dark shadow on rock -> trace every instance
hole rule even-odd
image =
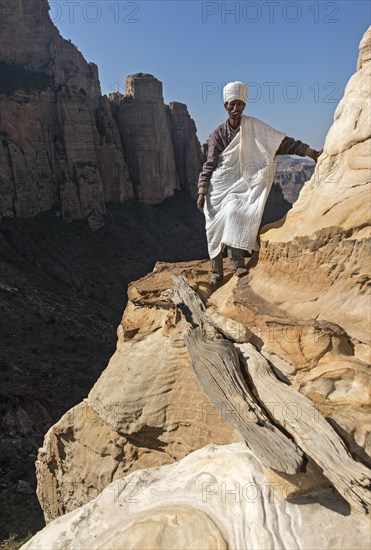
[[[352,455],[355,460],[362,463],[369,468],[371,467],[371,458],[361,446],[357,444],[351,434],[345,431],[334,419],[330,417],[326,417],[326,419],[333,428],[340,436],[346,446],[348,451]]]
[[[302,505],[313,504],[317,503],[325,508],[332,510],[339,514],[343,516],[349,516],[351,513],[351,508],[348,502],[337,492],[335,488],[328,488],[309,495],[298,497],[294,499],[290,499],[290,503],[298,505]]]
[[[158,438],[164,433],[164,429],[144,425],[139,431],[134,434],[126,435],[128,434],[123,434],[126,439],[134,446],[144,448],[161,451],[164,451],[164,448],[168,446],[168,443]]]

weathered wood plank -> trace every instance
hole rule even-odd
[[[342,440],[332,427],[314,407],[311,401],[291,387],[279,381],[275,376],[268,362],[251,344],[234,344],[241,351],[246,362],[246,369],[251,378],[260,400],[266,407],[275,422],[284,427],[304,452],[314,460],[321,468],[324,474],[331,482],[345,499],[355,508],[364,513],[370,511],[370,473],[367,467],[353,459],[347,450]]]
[[[225,340],[207,341],[199,328],[191,330],[185,337],[185,341],[191,360],[191,365],[203,390],[210,400],[218,409],[222,417],[237,429],[247,444],[253,451],[264,467],[269,467],[288,474],[293,474],[300,470],[303,460],[302,452],[298,448],[287,436],[272,424],[263,410],[259,405],[245,383],[240,370],[240,361],[239,356],[233,344]]]
[[[191,327],[185,338],[186,345],[190,356],[192,368],[197,376],[202,389],[224,418],[236,428],[264,466],[289,474],[293,474],[299,471],[303,463],[303,455],[299,448],[281,431],[270,421],[263,409],[257,402],[244,380],[240,368],[240,356],[233,344],[223,339],[215,340],[207,339],[218,335],[208,322],[204,314],[205,307],[198,296],[189,286],[185,277],[173,277],[173,300],[182,310]]]

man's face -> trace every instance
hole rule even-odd
[[[239,100],[232,100],[234,101],[227,102],[223,105],[227,111],[229,115],[229,119],[230,121],[235,123],[239,123],[240,120],[244,109],[245,108],[245,104],[243,101]]]

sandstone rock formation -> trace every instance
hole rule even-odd
[[[330,488],[313,498],[300,498],[291,504],[279,495],[278,483],[265,478],[258,459],[241,442],[222,446],[210,445],[192,453],[175,464],[137,471],[108,485],[100,495],[82,507],[54,521],[24,545],[22,549],[56,550],[63,548],[87,548],[91,550],[126,548],[162,548],[219,549],[236,548],[241,549],[328,548],[348,550],[369,548],[370,524],[364,517],[351,515],[345,502]],[[283,489],[289,492],[290,482]]]
[[[182,334],[183,322],[179,313],[172,308],[165,291],[171,286],[171,274],[184,273],[198,286],[202,286],[205,298],[209,292],[207,262],[192,262],[169,267],[165,264],[158,264],[155,272],[130,285],[128,294],[129,302],[119,328],[117,349],[109,364],[85,401],[68,412],[49,431],[39,455],[37,469],[39,481],[38,494],[47,521],[74,509],[94,497],[112,481],[135,469],[170,463],[211,442],[226,443],[242,439],[203,394],[191,369]]]

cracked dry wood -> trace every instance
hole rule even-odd
[[[354,461],[341,439],[332,427],[315,409],[310,400],[289,386],[279,381],[274,375],[266,359],[250,344],[233,344],[225,339],[209,324],[205,306],[197,295],[190,287],[185,277],[173,277],[172,300],[178,305],[182,304],[191,327],[185,337],[185,341],[191,360],[191,364],[203,390],[209,398],[238,430],[244,438],[247,444],[267,467],[290,474],[298,470],[302,462],[302,450],[319,465],[325,475],[353,508],[363,513],[368,513],[370,508],[369,490],[370,482],[368,469],[360,463]],[[295,406],[300,412],[300,418],[295,418],[295,422],[289,422],[289,406]],[[247,385],[241,372],[240,359],[245,363],[247,376],[252,383],[251,390]],[[269,414],[279,426],[293,437],[295,444],[270,421]]]
[[[250,344],[235,344],[242,352],[248,373],[251,378],[260,400],[269,407],[269,411],[274,421],[285,428],[304,452],[320,466],[324,474],[333,484],[342,496],[356,509],[364,513],[369,512],[370,502],[370,477],[368,468],[353,459],[346,449],[344,443],[332,427],[316,409],[311,401],[291,387],[279,381],[275,376],[267,360]]]
[[[173,277],[173,286],[172,299],[182,310],[191,326],[189,333],[185,337],[185,341],[191,360],[191,365],[204,392],[225,418],[236,428],[264,466],[289,474],[293,474],[299,471],[303,464],[303,455],[300,449],[281,431],[271,423],[264,410],[258,403],[246,384],[241,373],[239,354],[233,344],[219,336],[219,340],[208,340],[207,337],[217,337],[216,331],[207,321],[204,314],[205,308],[198,295],[190,288],[186,277]]]

